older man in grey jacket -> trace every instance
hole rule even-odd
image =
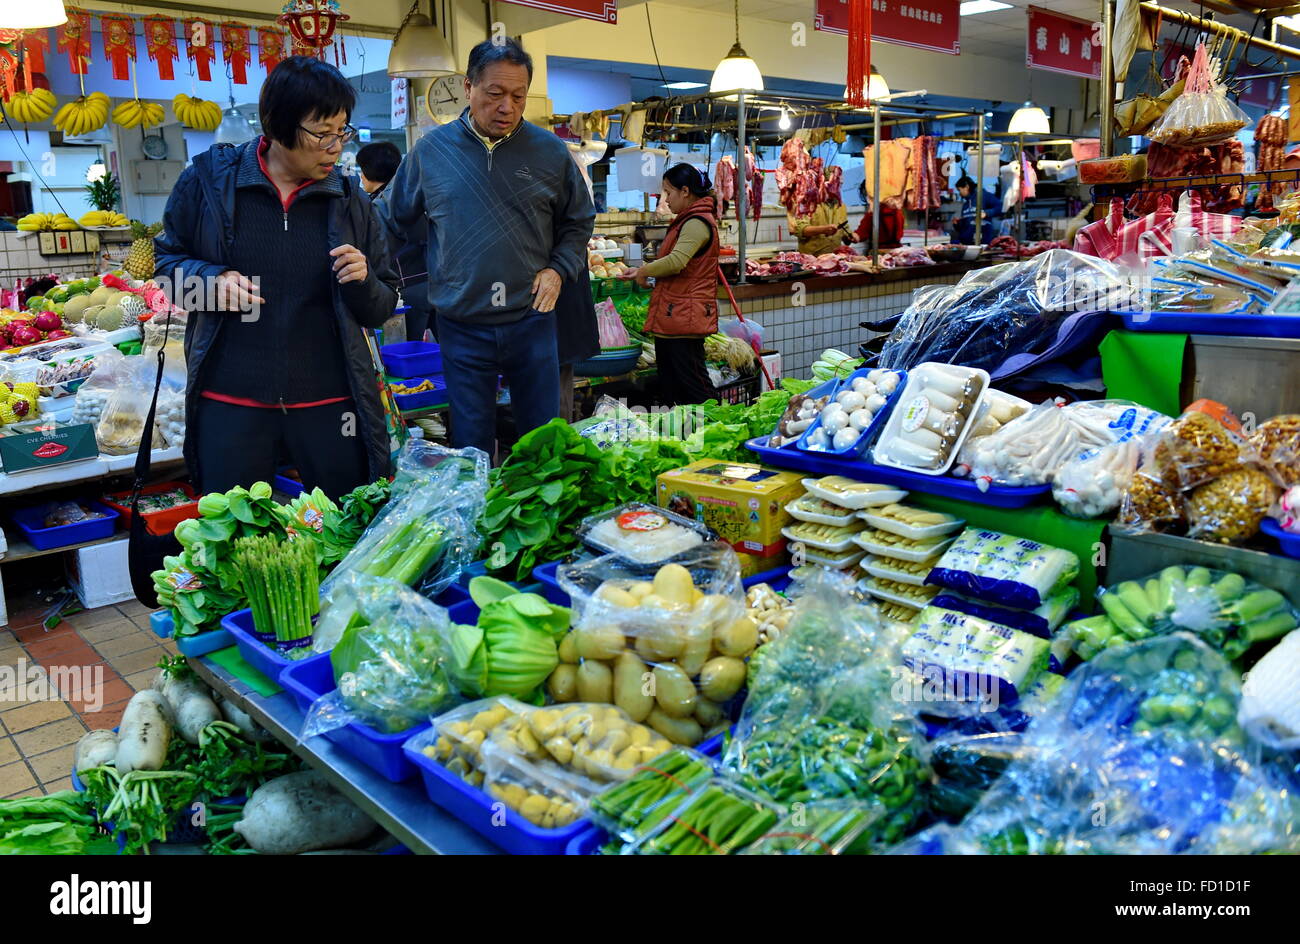
[[[470,104],[459,119],[426,133],[400,165],[380,213],[397,236],[427,218],[429,229],[429,303],[437,313],[451,411],[453,446],[475,446],[493,455],[497,377],[506,377],[517,428],[521,435],[559,415],[560,403],[555,307],[562,282],[585,276],[587,246],[595,216],[588,190],[562,139],[522,120],[532,73],[532,60],[515,40],[481,43],[470,52],[466,83]]]

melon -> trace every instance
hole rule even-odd
[[[100,285],[102,286],[93,290],[89,296],[91,306],[103,306],[108,304],[108,300],[115,291],[109,287]]]
[[[77,323],[81,321],[86,310],[91,307],[91,299],[89,295],[79,295],[71,297],[64,305],[63,318],[66,323]]]
[[[97,315],[95,319],[96,326],[101,330],[110,331],[116,330],[123,326],[124,315],[121,307],[117,305],[110,305],[103,308]]]

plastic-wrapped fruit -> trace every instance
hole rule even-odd
[[[1267,514],[1279,491],[1267,474],[1255,468],[1244,467],[1227,473],[1214,481],[1200,486],[1192,491],[1187,501],[1188,518],[1191,524],[1188,536],[1225,543],[1233,543],[1246,540],[1258,533],[1261,521]]]

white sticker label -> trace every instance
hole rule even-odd
[[[916,431],[925,421],[928,416],[931,406],[927,396],[921,395],[913,399],[906,405],[901,419],[900,426],[903,431],[909,433]]]

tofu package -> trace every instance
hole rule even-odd
[[[1080,570],[1080,560],[1074,553],[1027,539],[990,530],[967,528],[945,552],[927,578],[928,583],[993,603],[1024,610],[1036,610],[1075,579]]]

